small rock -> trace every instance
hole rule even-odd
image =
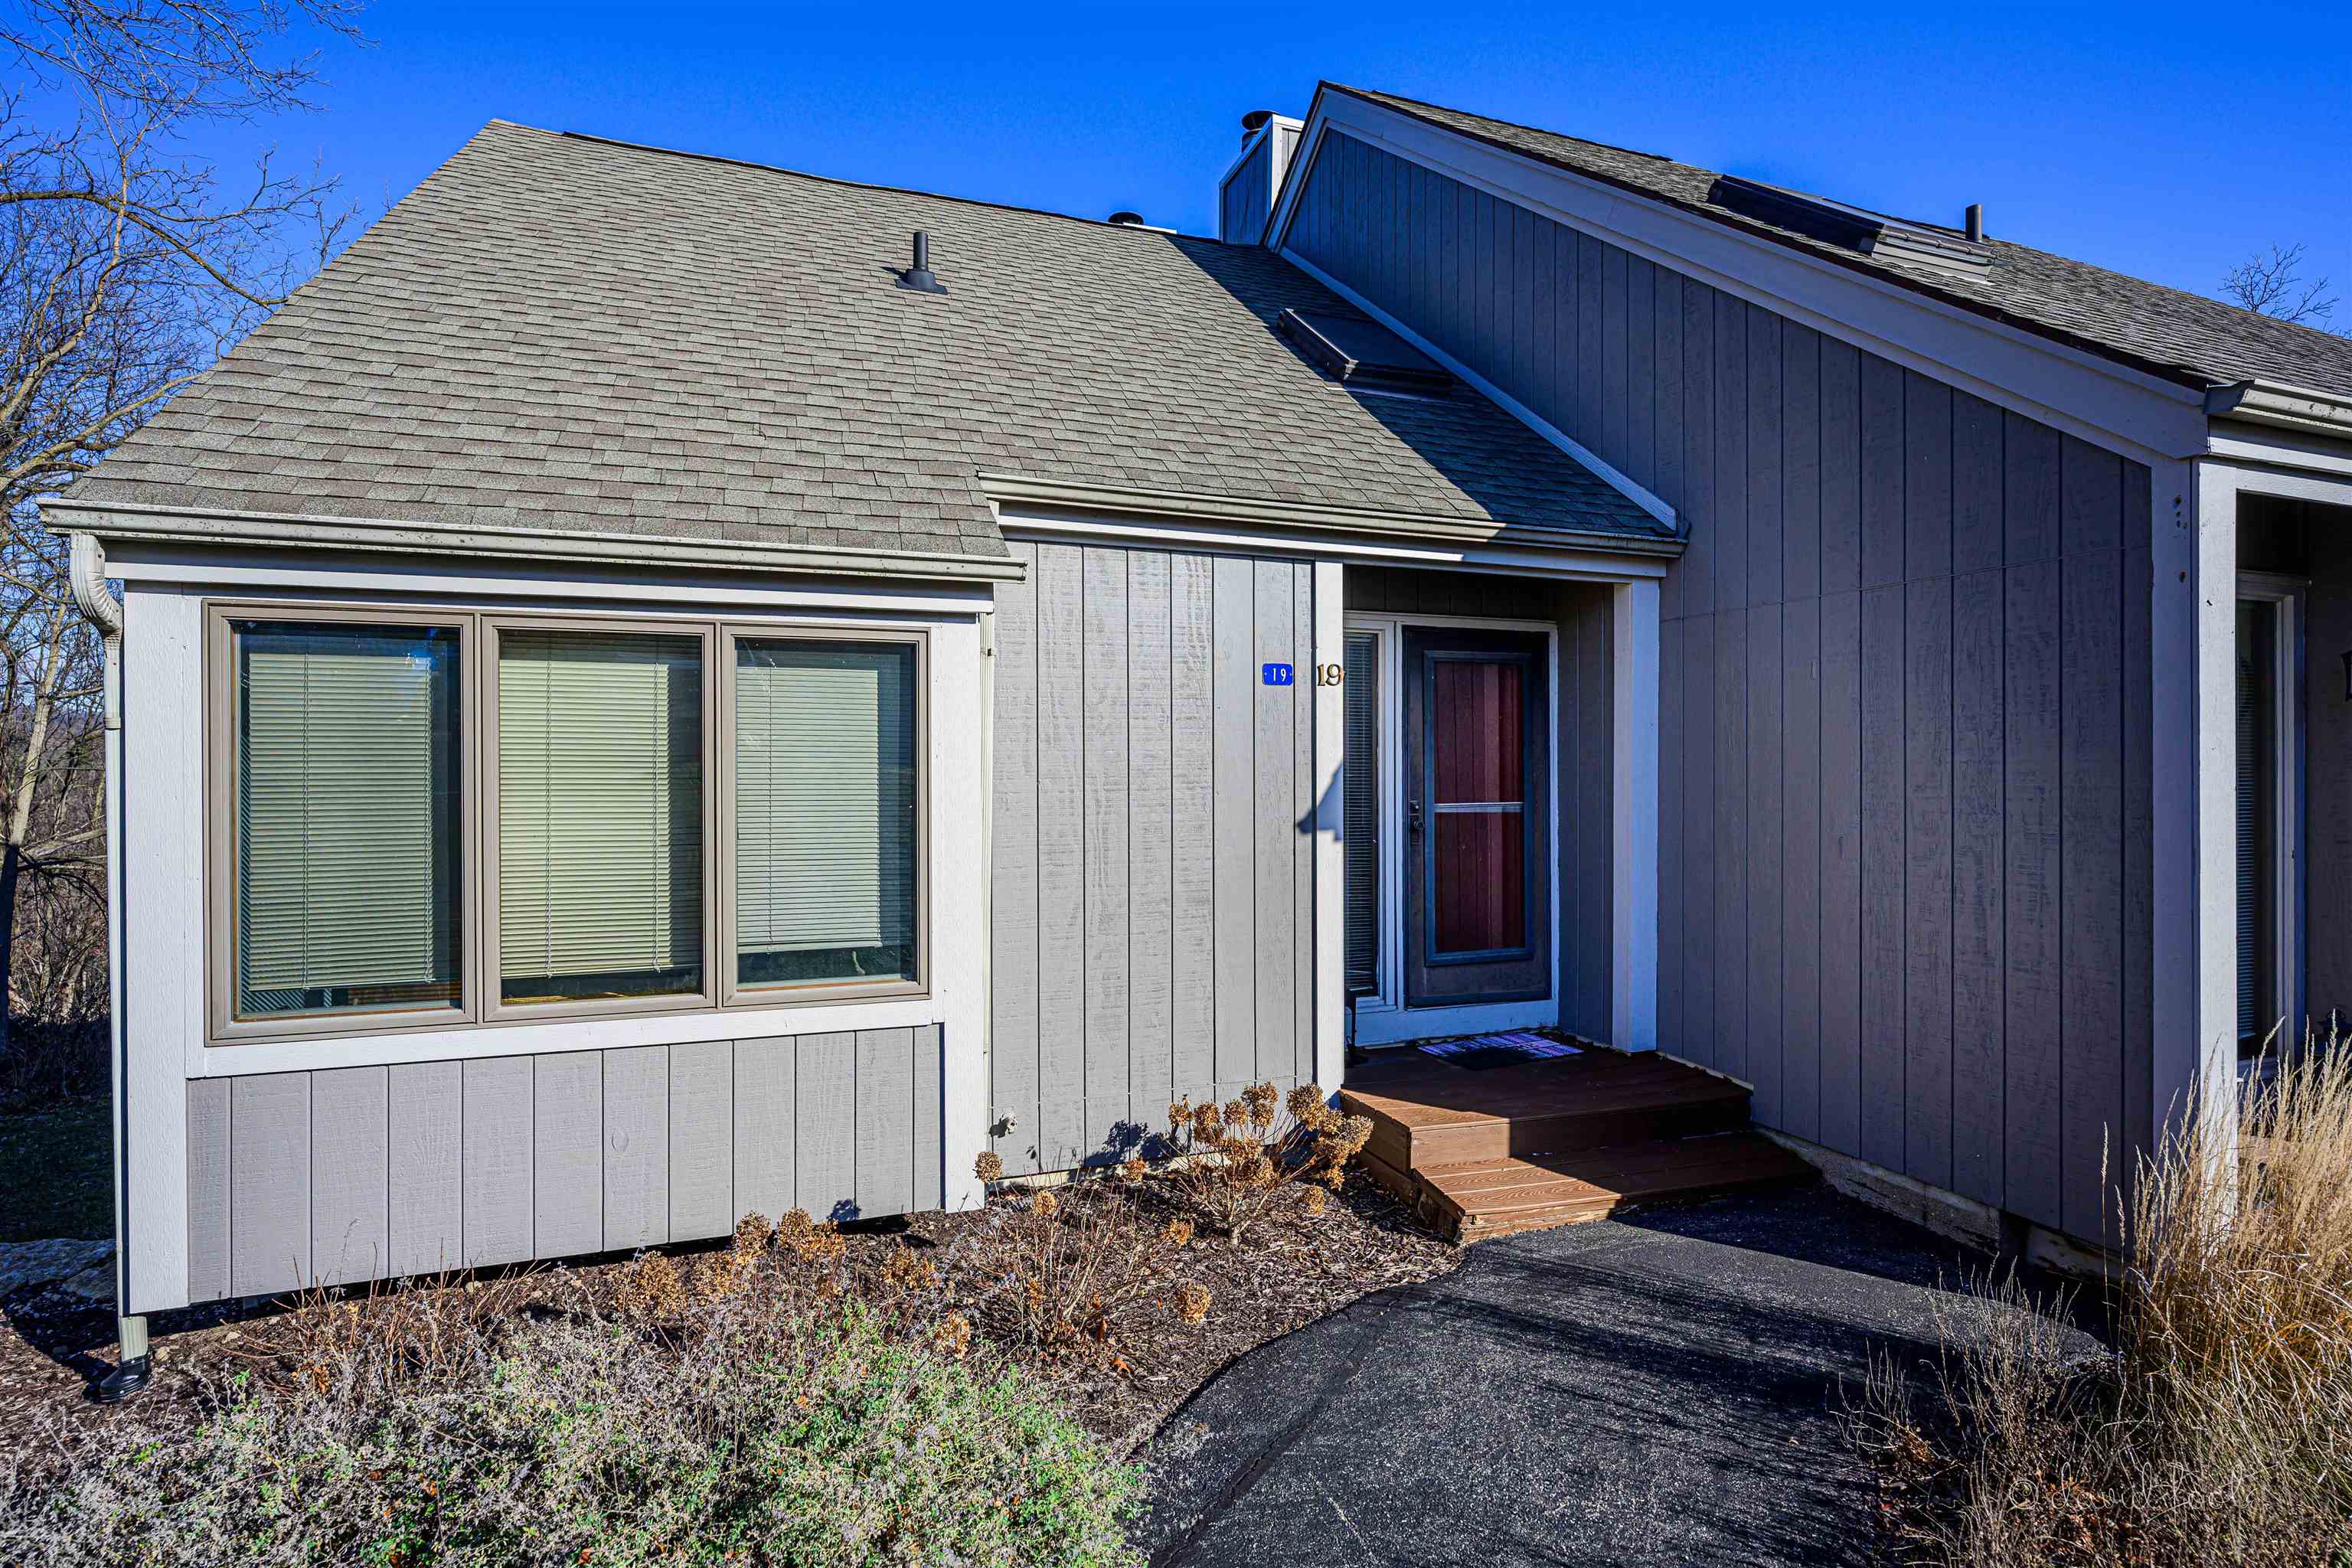
[[[29,1286],[70,1282],[67,1288],[84,1294],[97,1288],[104,1298],[111,1298],[113,1287],[113,1242],[103,1240],[54,1239],[0,1245],[0,1300]],[[84,1280],[96,1280],[97,1286],[85,1285]]]

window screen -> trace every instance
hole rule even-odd
[[[917,977],[917,776],[916,655],[910,644],[746,638],[736,643],[734,689],[735,933],[739,984],[747,986]]]
[[[237,621],[231,624],[234,694],[235,1016],[244,1019],[380,1009],[455,1006],[460,997],[457,695],[458,635],[454,628]]]
[[[702,988],[702,668],[699,639],[689,636],[506,629],[499,634],[498,666],[499,953],[502,999],[510,1004],[698,993]]]

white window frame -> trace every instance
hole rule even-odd
[[[2237,574],[2236,599],[2271,605],[2273,612],[2272,686],[2274,704],[2272,716],[2273,795],[2271,805],[2277,826],[2271,869],[2273,994],[2265,1003],[2263,1029],[2279,1019],[2287,1020],[2281,1047],[2298,1041],[2304,1020],[2305,935],[2301,868],[2305,863],[2305,672],[2304,640],[2305,578],[2242,570]]]

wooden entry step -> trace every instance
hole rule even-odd
[[[1808,1182],[1817,1174],[1804,1161],[1748,1127],[1748,1091],[1737,1083],[1662,1058],[1588,1047],[1580,1056],[1479,1071],[1456,1068],[1418,1052],[1398,1051],[1351,1073],[1339,1099],[1346,1110],[1370,1117],[1376,1129],[1365,1152],[1373,1173],[1437,1233],[1465,1242],[1607,1217],[1631,1205],[1701,1198],[1732,1191]]]

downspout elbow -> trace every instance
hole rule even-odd
[[[123,626],[123,605],[108,587],[104,551],[97,537],[87,532],[69,535],[69,582],[77,606],[99,629],[105,646],[108,679],[105,685],[105,727],[110,731],[121,728],[117,674],[121,634]]]

